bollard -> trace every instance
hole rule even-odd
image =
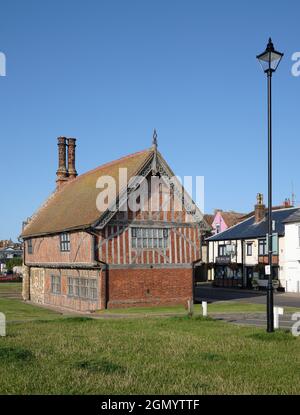
[[[207,302],[203,301],[202,302],[202,311],[203,317],[207,317]]]
[[[5,314],[0,312],[0,336],[6,336],[6,319]]]
[[[279,315],[283,315],[284,313],[284,309],[281,307],[279,307],[275,306],[273,310],[274,314],[274,327],[275,329],[279,329]]]
[[[193,300],[189,299],[188,302],[188,313],[191,317],[193,314],[193,309],[194,307]]]

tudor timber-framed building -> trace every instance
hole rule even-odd
[[[77,177],[75,166],[75,139],[58,138],[59,158],[59,167],[57,171],[57,188],[44,204],[23,227],[24,255],[23,299],[37,303],[62,307],[80,311],[89,311],[108,308],[165,304],[184,304],[193,297],[193,277],[195,264],[202,264],[202,241],[209,228],[198,208],[194,206],[182,186],[176,183],[171,186],[168,209],[164,208],[165,199],[164,194],[170,190],[166,184],[175,175],[157,149],[157,137],[155,132],[151,148],[108,163]],[[119,188],[119,169],[127,169],[128,184],[117,193],[114,203],[117,209],[98,211],[96,202],[99,191],[96,186],[99,177],[108,176],[113,178]],[[148,198],[157,198],[159,209],[155,211],[141,208],[137,212],[128,207],[128,195],[145,181],[149,182],[153,176],[158,176],[161,181],[157,190],[148,192]],[[128,209],[121,209],[125,204]]]

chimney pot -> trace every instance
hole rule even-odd
[[[68,180],[68,172],[66,166],[66,137],[58,137],[58,169],[56,173],[56,180],[57,186],[58,188]]]
[[[68,141],[68,167],[69,179],[73,179],[77,177],[77,172],[75,166],[75,157],[76,139],[74,138],[69,138]]]
[[[258,193],[257,196],[257,202],[254,208],[255,216],[255,223],[261,222],[265,217],[266,212],[266,208],[264,204],[263,203],[263,195],[262,193]]]

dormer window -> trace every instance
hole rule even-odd
[[[60,251],[63,252],[70,252],[70,234],[68,233],[62,233],[60,236]]]

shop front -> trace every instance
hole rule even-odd
[[[215,262],[214,269],[214,285],[221,287],[227,287],[242,288],[243,282],[242,275],[243,277],[242,268],[242,264],[234,263],[236,262],[231,262],[231,256],[220,256],[222,257],[217,257]]]

